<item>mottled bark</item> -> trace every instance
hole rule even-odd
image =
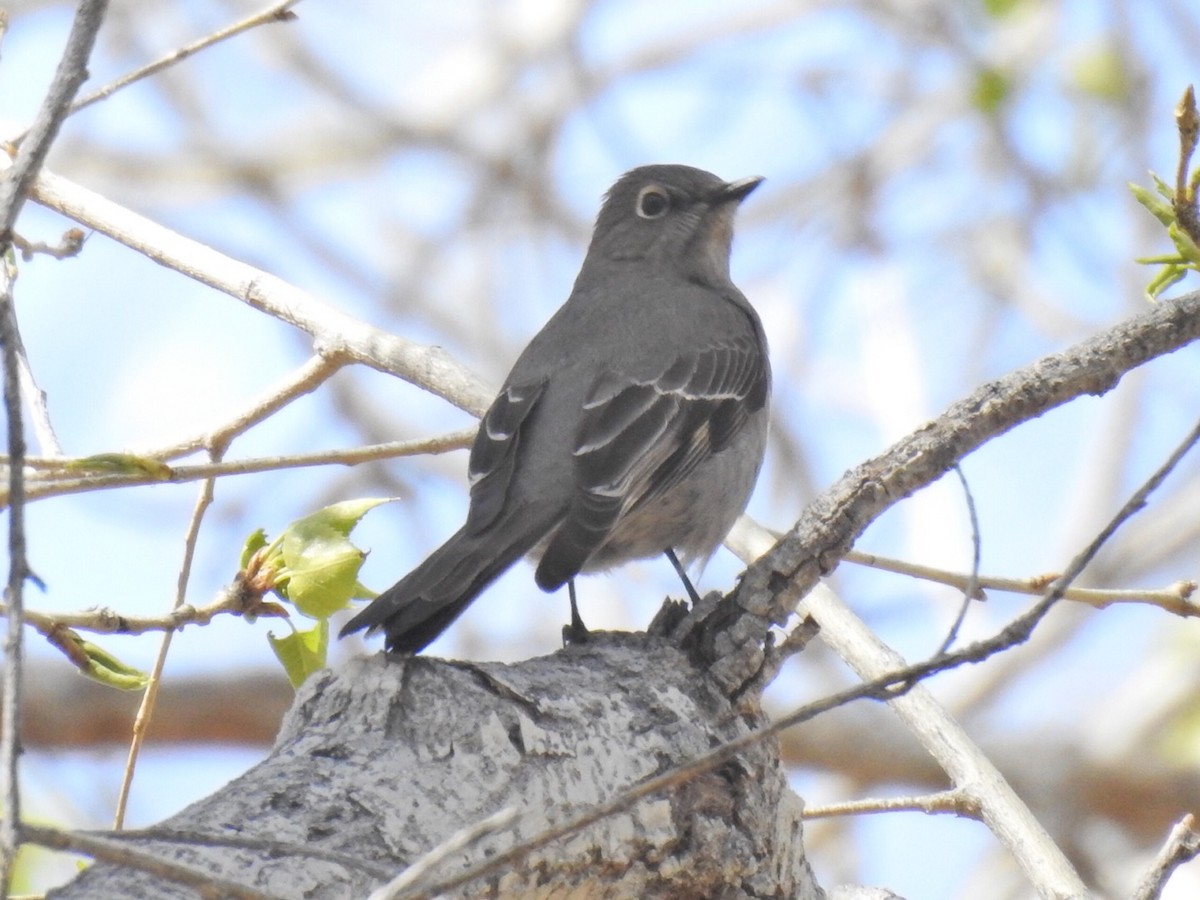
[[[442,862],[436,877],[448,877],[644,779],[691,759],[763,722],[757,707],[735,707],[687,657],[665,640],[639,635],[603,635],[590,644],[514,665],[453,663],[425,657],[399,659],[377,654],[316,675],[301,690],[269,758],[213,795],[162,823],[168,829],[257,838],[350,854],[397,873],[460,829],[510,805],[521,809],[518,822]],[[802,851],[801,801],[789,789],[774,742],[760,743],[720,768],[557,841],[460,889],[449,896],[592,897],[822,897]],[[329,860],[229,847],[138,841],[139,847],[278,897],[337,898],[366,896],[381,878]],[[53,898],[194,897],[195,893],[126,867],[97,863]]]

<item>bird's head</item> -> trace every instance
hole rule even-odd
[[[622,176],[607,193],[596,224],[588,256],[589,260],[645,260],[652,264],[674,268],[687,278],[711,284],[727,283],[735,212],[739,203],[764,180],[756,176],[728,183],[706,171],[683,165],[651,165],[634,169]]]

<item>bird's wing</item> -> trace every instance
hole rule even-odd
[[[520,445],[523,428],[544,392],[548,378],[537,381],[506,385],[483,417],[470,453],[468,474],[471,491],[471,505],[465,529],[468,533],[477,534],[496,520],[503,508],[508,495]]]
[[[574,450],[576,490],[568,515],[547,549],[537,572],[538,583],[549,590],[574,576],[603,542],[622,516],[655,499],[686,478],[701,462],[724,449],[752,415],[766,404],[770,376],[762,348],[752,336],[727,339],[674,356],[656,376],[634,377],[609,369],[597,379],[585,402]]]

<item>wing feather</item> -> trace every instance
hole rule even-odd
[[[476,535],[498,518],[507,498],[518,453],[522,430],[543,394],[548,378],[540,381],[506,386],[496,398],[482,420],[470,453],[468,476],[471,489],[471,504],[465,531]]]
[[[549,590],[572,578],[609,536],[621,517],[652,501],[681,482],[704,461],[724,449],[743,428],[751,414],[764,407],[769,389],[769,375],[763,347],[748,335],[675,356],[653,377],[631,377],[608,371],[599,377],[587,398],[574,449],[576,490],[569,513],[547,548],[538,570],[538,583]]]

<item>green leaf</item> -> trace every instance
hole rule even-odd
[[[80,669],[86,676],[100,683],[123,690],[141,690],[149,681],[149,675],[122,662],[101,647],[87,641],[79,641],[78,645],[86,657],[86,666]]]
[[[169,480],[173,474],[171,467],[156,459],[125,453],[103,453],[68,461],[65,468],[72,470],[110,474],[144,475],[159,481]]]
[[[394,498],[359,498],[361,499],[342,501],[325,507],[293,523],[293,527],[306,523],[312,523],[339,531],[346,537],[369,511],[388,502],[392,502]]]
[[[384,498],[370,498],[334,504],[292,523],[281,536],[280,549],[284,565],[279,574],[282,582],[280,592],[303,614],[313,618],[323,619],[346,607],[352,597],[358,596],[362,589],[357,577],[366,554],[347,540],[349,533],[369,510],[389,500]]]
[[[1101,100],[1116,104],[1125,102],[1130,96],[1132,81],[1123,56],[1114,45],[1102,44],[1088,50],[1076,59],[1072,71],[1072,80],[1077,88]]]
[[[1171,226],[1175,221],[1175,213],[1169,194],[1167,201],[1142,186],[1129,182],[1128,186],[1137,201],[1142,205],[1164,226]],[[1161,181],[1158,177],[1151,173],[1157,182]]]
[[[295,630],[289,635],[279,638],[272,633],[268,633],[268,638],[275,654],[283,666],[293,688],[298,688],[312,673],[325,668],[327,655],[329,629],[327,619],[321,619],[315,623],[314,627],[306,631]]]
[[[1173,201],[1175,194],[1175,189],[1154,172],[1150,171],[1152,179],[1159,194],[1168,201]]]
[[[258,528],[247,537],[243,547],[239,562],[239,568],[244,570],[248,567],[251,557],[259,550],[268,545],[265,530],[262,528]]]
[[[1156,301],[1160,294],[1185,277],[1187,270],[1177,265],[1168,265],[1163,267],[1159,273],[1146,288],[1147,297],[1152,301]]]
[[[1179,252],[1182,261],[1193,268],[1200,266],[1200,248],[1182,228],[1175,222],[1168,227],[1168,234]]]
[[[1027,0],[983,0],[983,6],[986,13],[992,18],[999,19],[1009,15],[1020,7],[1026,4]]]
[[[975,80],[971,92],[971,102],[980,111],[989,115],[994,114],[1000,110],[1011,93],[1012,84],[1008,76],[999,70],[992,68],[983,68],[976,73]]]

